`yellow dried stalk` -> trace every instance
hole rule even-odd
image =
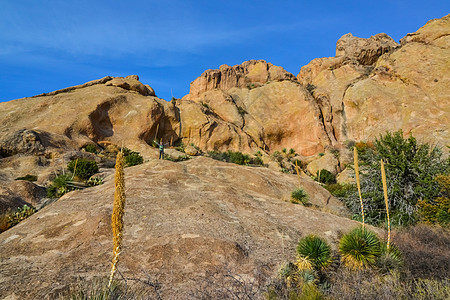
[[[363,204],[361,192],[360,181],[359,172],[358,157],[358,153],[356,147],[353,148],[354,152],[354,159],[355,177],[356,181],[360,200],[362,216],[362,218],[363,228],[365,225],[365,217]]]
[[[389,251],[390,243],[390,226],[389,207],[387,189],[386,175],[385,172],[384,163],[382,159],[381,161],[381,170],[382,180],[384,195],[386,210],[387,214],[388,228],[387,248]]]
[[[300,188],[301,180],[298,164],[296,159],[295,164],[296,172],[298,176],[299,184],[299,186]]]
[[[125,203],[126,198],[125,195],[124,168],[124,157],[122,151],[117,154],[116,162],[115,187],[114,200],[112,218],[113,244],[113,255],[110,278],[109,282],[108,287],[110,287],[115,273],[117,268],[117,265],[122,246],[123,228],[124,224],[123,220]]]

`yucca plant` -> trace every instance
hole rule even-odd
[[[378,257],[380,257],[381,252],[379,239],[374,232],[364,227],[361,226],[354,229],[342,237],[340,241],[339,248],[342,263],[351,269],[363,269],[376,264]]]
[[[305,191],[301,188],[298,188],[291,193],[291,203],[298,204],[308,205],[308,196]]]
[[[400,269],[403,265],[403,257],[401,252],[399,248],[394,244],[390,244],[388,248],[388,246],[386,242],[381,242],[380,245],[380,256],[378,259],[377,264],[381,271],[386,272],[396,269]]]
[[[119,259],[119,254],[120,256],[122,246],[123,228],[124,224],[123,219],[125,203],[125,193],[124,170],[124,157],[122,151],[117,154],[116,162],[115,187],[114,200],[112,218],[113,244],[113,255],[111,271],[108,287],[110,287],[114,277]]]
[[[308,235],[300,240],[297,247],[297,252],[299,256],[308,259],[311,263],[315,269],[320,270],[326,268],[331,262],[331,249],[329,245],[328,245],[326,241],[314,235]]]

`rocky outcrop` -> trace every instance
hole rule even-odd
[[[395,131],[402,129],[406,135],[411,133],[423,141],[435,143],[442,147],[446,145],[450,139],[448,127],[450,120],[450,98],[448,94],[449,79],[450,43],[448,36],[450,32],[449,15],[441,19],[430,21],[415,33],[403,38],[400,47],[384,34],[374,36],[368,39],[359,39],[347,34],[338,41],[336,51],[337,57],[316,59],[302,68],[296,79],[309,89],[323,116],[325,130],[333,145],[338,147],[348,140],[372,140],[387,131]]]
[[[219,162],[208,158],[197,157],[188,161],[175,163],[169,161],[153,160],[142,165],[125,169],[126,199],[124,237],[119,270],[127,278],[145,279],[147,275],[160,282],[163,299],[184,299],[197,285],[193,284],[208,272],[229,272],[250,280],[256,280],[260,274],[267,278],[275,275],[281,263],[295,257],[295,248],[300,237],[313,233],[323,237],[336,247],[340,234],[356,226],[357,222],[335,215],[345,213],[341,204],[326,191],[306,176],[302,176],[301,185],[308,195],[313,209],[290,203],[290,194],[298,185],[298,176],[285,174],[265,168],[254,168]],[[108,276],[112,249],[111,218],[114,189],[114,175],[109,175],[101,186],[68,193],[56,202],[44,208],[18,225],[0,234],[0,299],[14,294],[21,299],[53,299],[81,277],[88,280],[93,277]]]
[[[398,45],[391,37],[384,33],[378,34],[367,39],[355,37],[350,32],[339,39],[336,44],[336,57],[342,56],[346,59],[353,60],[362,65],[371,65],[375,63],[379,57],[385,53],[388,53],[395,49]]]
[[[227,65],[223,65],[217,70],[207,70],[198,78],[192,82],[188,98],[191,99],[198,97],[205,92],[217,89],[224,91],[226,91],[232,88],[252,88],[260,86],[272,81],[291,80],[295,81],[296,80],[295,76],[290,73],[285,71],[282,67],[272,65],[263,60],[250,60],[238,65],[231,67]]]

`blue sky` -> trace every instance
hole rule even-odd
[[[180,98],[189,92],[189,84],[205,70],[218,68],[222,64],[235,65],[251,59],[262,59],[284,68],[295,75],[311,60],[318,57],[334,56],[336,41],[343,35],[349,32],[356,36],[367,38],[383,31],[397,41],[408,33],[415,31],[431,19],[440,18],[449,13],[450,3],[446,1],[289,1],[202,0],[194,1],[112,1],[0,0],[0,102],[30,96],[79,84],[106,76],[123,76],[138,74],[142,82],[153,87],[159,97],[170,100],[172,92],[175,97]]]

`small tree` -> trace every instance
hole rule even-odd
[[[441,150],[428,144],[419,144],[413,136],[404,139],[402,130],[394,133],[387,133],[376,140],[373,146],[359,147],[356,143],[361,164],[361,189],[367,219],[376,224],[384,222],[386,213],[381,176],[381,169],[380,160],[384,160],[387,182],[387,192],[389,200],[389,206],[393,224],[404,225],[415,223],[417,219],[417,204],[419,199],[428,199],[432,200],[443,195],[435,176],[442,174],[450,174],[450,160],[443,160]],[[344,201],[353,213],[360,213],[360,207],[357,192],[353,191],[340,199]]]

